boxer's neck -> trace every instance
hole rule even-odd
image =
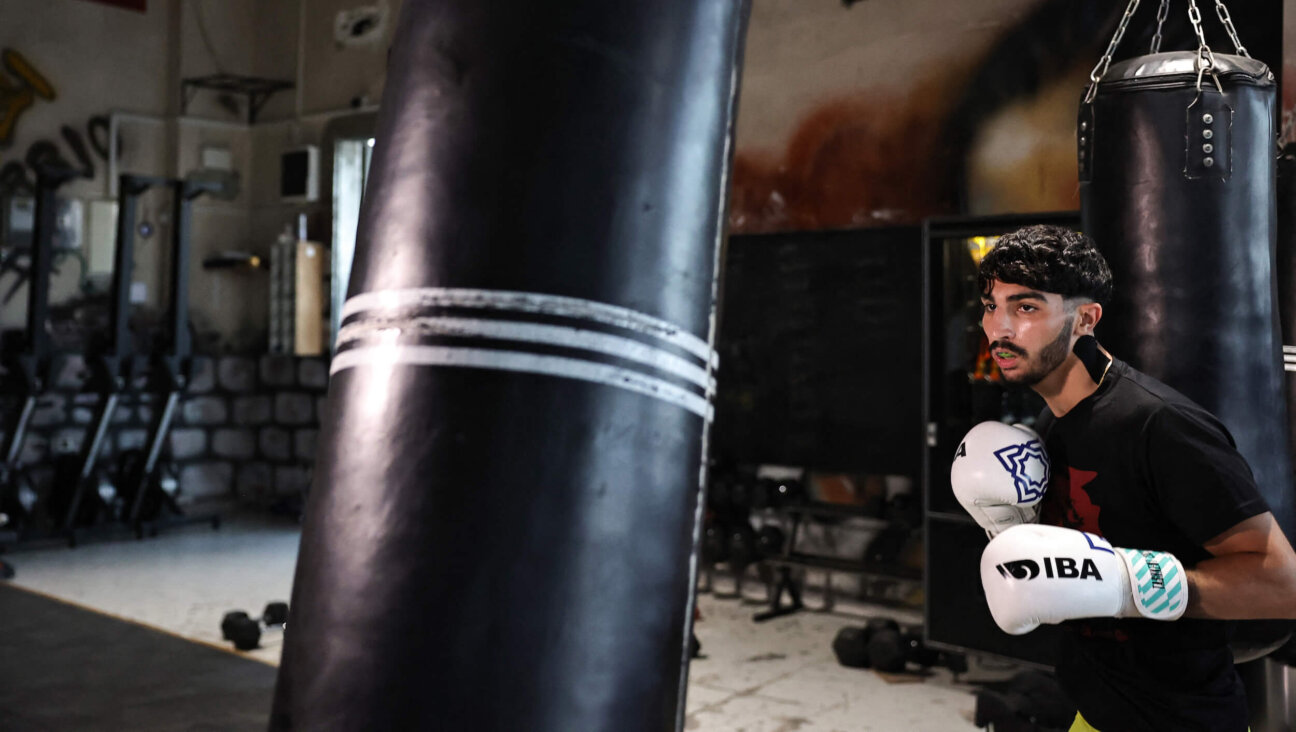
[[[1086,365],[1075,353],[1070,353],[1066,360],[1039,382],[1032,387],[1045,401],[1051,413],[1056,417],[1063,417],[1080,402],[1095,392],[1101,383],[1102,377],[1095,381]],[[1102,352],[1111,358],[1104,348]]]

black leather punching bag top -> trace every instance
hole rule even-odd
[[[1100,327],[1100,339],[1112,352],[1206,407],[1225,423],[1251,467],[1260,488],[1289,537],[1296,537],[1275,284],[1275,82],[1267,66],[1251,57],[1197,52],[1156,53],[1111,65],[1079,110],[1079,152],[1083,226],[1106,256],[1113,271],[1115,293]]]
[[[391,55],[351,281],[335,358],[315,482],[307,508],[271,728],[307,730],[662,731],[681,725],[693,594],[705,434],[712,412],[715,283],[747,0],[659,0],[648,4],[595,0],[405,0]]]

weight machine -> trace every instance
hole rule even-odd
[[[81,533],[114,518],[134,531],[138,539],[155,533],[162,526],[206,521],[219,528],[220,515],[189,516],[176,504],[174,487],[160,475],[159,460],[181,396],[190,379],[192,367],[192,337],[188,323],[189,247],[192,201],[200,195],[220,191],[220,183],[125,174],[120,177],[117,239],[110,302],[110,326],[104,342],[87,345],[87,363],[90,369],[89,389],[101,397],[78,456],[59,472],[51,506],[70,545],[75,545]],[[136,210],[139,198],[151,188],[171,188],[173,209],[171,287],[164,329],[153,344],[136,344],[129,325],[131,276],[133,271]],[[110,482],[96,466],[114,415],[127,389],[143,378],[146,392],[154,395],[154,416],[142,451],[122,454],[116,474]]]
[[[41,165],[37,171],[35,220],[29,270],[27,326],[24,334],[7,334],[0,346],[0,360],[5,370],[5,391],[19,396],[19,406],[5,427],[0,468],[0,547],[17,541],[31,516],[36,497],[21,463],[21,451],[38,399],[45,391],[56,361],[46,324],[49,308],[49,296],[58,188],[80,175],[80,171]],[[11,578],[15,570],[7,563],[0,560],[0,577]]]

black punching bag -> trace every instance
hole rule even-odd
[[[747,0],[660,0],[646,4],[595,0],[405,0],[392,50],[350,286],[335,358],[314,486],[307,508],[271,728],[304,730],[653,731],[676,729],[682,721],[706,431],[711,417],[714,297]]]
[[[1290,454],[1296,457],[1296,394],[1296,145],[1288,144],[1283,149],[1277,160],[1277,233],[1276,264],[1279,317],[1281,325],[1283,360],[1285,376]]]
[[[1107,257],[1113,271],[1114,295],[1103,322],[1100,339],[1114,354],[1193,399],[1222,419],[1251,467],[1260,489],[1288,536],[1296,538],[1275,284],[1275,81],[1266,65],[1248,56],[1213,54],[1213,69],[1201,69],[1202,55],[1185,51],[1140,56],[1111,66],[1079,109],[1079,153],[1083,227]]]

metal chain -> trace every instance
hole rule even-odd
[[[1228,10],[1223,1],[1224,0],[1216,0],[1215,5],[1216,12],[1221,21],[1224,25],[1230,38],[1234,45],[1238,54],[1249,58],[1250,54],[1242,44],[1235,28]]]
[[[1195,0],[1188,0],[1189,8],[1189,18],[1199,42],[1196,61],[1197,71],[1197,92],[1201,91],[1201,81],[1205,72],[1209,71],[1214,82],[1222,95],[1223,91],[1218,78],[1214,71],[1215,63],[1213,54],[1207,42],[1203,31],[1201,14]]]
[[[1199,53],[1203,51],[1209,51],[1209,47],[1204,35],[1202,24],[1202,17],[1195,0],[1188,0],[1189,7],[1188,14],[1194,31],[1199,41]]]
[[[1130,1],[1104,54],[1091,72],[1090,77],[1091,83],[1085,97],[1085,103],[1091,103],[1096,94],[1098,83],[1105,74],[1112,60],[1112,56],[1123,37],[1130,21],[1139,4],[1140,0],[1130,0]]]
[[[1170,0],[1162,0],[1157,15],[1157,21],[1156,30],[1152,40],[1149,53],[1154,54],[1159,53],[1162,40],[1163,40],[1163,27],[1168,15]]]

